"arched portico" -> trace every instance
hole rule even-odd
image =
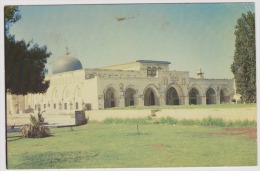
[[[211,86],[206,92],[206,104],[216,104],[216,95],[215,91]]]
[[[174,87],[170,87],[167,91],[166,98],[166,105],[179,105],[180,103],[179,95],[177,91]]]
[[[125,92],[125,96],[124,94],[125,100],[125,107],[130,106],[134,106],[136,104],[135,101],[135,95],[136,91],[132,88],[128,88]]]
[[[229,90],[225,87],[223,87],[220,92],[220,101],[221,105],[223,103],[230,103],[230,94]]]
[[[159,99],[156,93],[156,89],[152,87],[147,87],[144,92],[144,106],[148,106],[159,105]]]
[[[198,105],[196,104],[201,104],[201,96],[197,88],[193,87],[189,92],[189,104]]]
[[[117,107],[117,101],[115,89],[112,87],[110,87],[106,89],[104,93],[104,108],[110,108]]]
[[[171,84],[167,87],[166,96],[165,95],[166,99],[166,105],[178,105],[185,104],[185,100],[183,90],[181,86],[176,83],[172,83],[174,84]]]

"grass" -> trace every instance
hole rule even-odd
[[[167,124],[174,125],[172,124],[184,125],[188,125],[205,126],[209,126],[228,127],[241,127],[252,126],[256,127],[257,125],[256,121],[251,121],[247,120],[241,121],[240,120],[234,121],[225,121],[224,119],[220,118],[216,118],[208,117],[201,120],[188,119],[184,119],[178,120],[174,118],[170,117],[162,118],[153,118],[150,116],[149,116],[145,118],[108,118],[103,121],[104,124]]]
[[[136,125],[136,120],[129,119],[128,122],[122,123],[118,122],[102,123],[90,123],[86,125],[72,128],[60,128],[51,130],[52,137],[37,139],[29,139],[19,138],[18,133],[8,133],[7,144],[8,156],[7,154],[8,164],[8,169],[28,169],[83,168],[113,168],[176,167],[216,166],[255,166],[257,163],[257,142],[253,139],[249,139],[244,135],[233,135],[217,134],[223,132],[223,127],[205,127],[207,126],[171,124],[176,121],[165,118],[160,124],[148,124],[145,122],[138,122],[138,131]],[[142,120],[147,121],[148,117]],[[154,120],[150,118],[151,123]]]

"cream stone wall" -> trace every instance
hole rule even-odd
[[[230,96],[231,97],[229,103],[232,100],[235,92],[234,87],[234,80],[232,79],[198,79],[190,78],[189,87],[189,91],[193,88],[197,88],[197,89],[202,97],[202,104],[206,104],[206,93],[209,88],[211,88],[215,91],[216,95],[216,103],[219,104],[220,104],[220,91],[224,89],[227,90]]]

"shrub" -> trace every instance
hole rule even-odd
[[[184,119],[178,120],[175,118],[171,117],[155,118],[157,119],[150,117],[152,116],[149,116],[145,118],[127,118],[123,119],[119,118],[108,118],[103,121],[103,123],[108,124],[167,124],[172,125],[176,124],[181,125],[189,125],[208,126],[228,127],[236,127],[255,126],[257,125],[256,121],[251,121],[247,120],[241,121],[240,120],[234,121],[225,121],[224,119],[220,118],[213,118],[210,116],[201,120],[188,119]]]
[[[41,138],[46,137],[50,135],[50,131],[49,128],[48,128],[44,126],[39,124],[39,121],[37,121],[36,117],[32,115],[30,115],[30,122],[31,122],[30,124],[26,124],[22,126],[20,130],[23,137],[28,138]]]
[[[170,117],[165,117],[167,118],[161,118],[159,122],[161,124],[171,124],[169,125],[177,124],[178,121],[174,118]]]
[[[37,114],[38,118],[38,122],[44,122],[44,119],[42,114],[44,112],[46,111],[42,111],[41,113],[41,109],[39,107],[38,112],[38,116]]]

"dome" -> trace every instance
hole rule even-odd
[[[82,69],[82,65],[80,61],[76,58],[71,55],[68,54],[64,56],[59,58],[53,63],[52,68],[52,73],[55,74],[65,72],[77,70]]]

